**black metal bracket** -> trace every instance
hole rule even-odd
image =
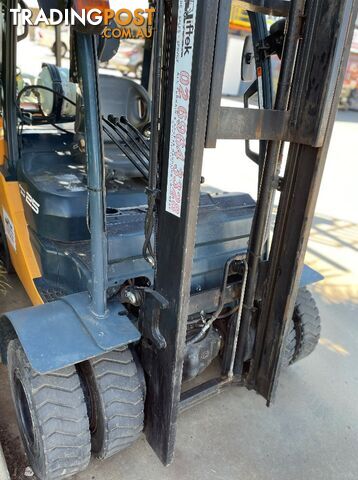
[[[244,106],[245,108],[249,108],[249,99],[258,92],[258,83],[257,78],[248,88],[245,92],[244,95]],[[252,150],[250,146],[250,140],[248,139],[246,140],[245,141],[245,150],[246,156],[258,165],[260,164],[260,154]]]
[[[212,74],[210,90],[210,96],[205,146],[207,148],[216,148],[217,138],[216,133],[217,133],[219,118],[216,113],[220,110],[223,80],[223,73],[225,69],[228,40],[229,21],[231,10],[231,0],[219,0],[218,13],[216,29],[215,48]]]
[[[168,80],[165,99],[161,105],[162,130],[159,148],[160,167],[158,184],[162,192],[161,199],[158,203],[155,232],[156,238],[156,264],[154,288],[169,301],[169,308],[159,311],[159,320],[160,330],[167,343],[167,349],[155,350],[142,343],[141,358],[147,374],[146,426],[145,431],[148,442],[165,465],[171,464],[173,458],[180,399],[190,297],[190,290],[200,195],[200,187],[204,149],[215,48],[215,37],[219,0],[199,0],[195,2],[179,2],[177,0],[169,3],[170,24],[166,37],[170,44],[168,52]],[[185,103],[187,114],[187,134],[183,151],[174,152],[171,134],[181,100]],[[188,29],[192,30],[193,24],[195,33],[192,37],[191,44],[193,58],[187,56],[182,33]],[[185,87],[188,87],[188,96],[181,97],[181,71],[184,76]],[[148,297],[147,304],[152,300]],[[192,12],[193,16],[185,11]]]
[[[160,310],[164,310],[168,308],[169,302],[161,295],[156,291],[149,288],[140,289],[142,300],[142,307],[140,308],[139,321],[139,328],[143,336],[148,341],[149,345],[153,345],[156,349],[161,350],[165,349],[167,347],[167,343],[163,335],[161,334],[159,324],[160,314]]]
[[[270,30],[270,34],[263,40],[259,43],[258,47],[258,51],[265,57],[269,57],[276,54],[281,60],[282,54],[285,35],[285,25],[286,23],[284,19],[280,19],[272,26]]]

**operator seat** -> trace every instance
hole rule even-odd
[[[125,116],[131,124],[140,130],[148,124],[150,120],[150,115],[151,101],[147,92],[143,87],[132,80],[124,77],[103,74],[99,76],[99,92],[102,115],[106,118],[111,114],[117,117]],[[130,178],[140,177],[141,175],[137,169],[112,141],[105,132],[103,136],[104,142],[105,163],[108,169],[116,172],[119,177]]]
[[[35,207],[27,201],[24,202],[26,219],[36,242],[43,237],[49,241],[72,242],[87,240],[89,236],[87,221],[87,212],[88,200],[86,170],[84,163],[85,157],[73,150],[74,138],[73,134],[46,132],[35,130],[26,132],[22,137],[20,157],[17,166],[17,176],[23,190],[35,203]],[[104,75],[99,77],[102,115],[126,116],[135,127],[142,128],[150,121],[150,99],[144,88],[129,79]],[[147,200],[141,175],[128,159],[105,134],[104,144],[106,167],[115,172],[115,177],[122,180],[120,185],[107,178],[107,206],[112,209],[128,208],[145,204]]]

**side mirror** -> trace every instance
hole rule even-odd
[[[248,34],[245,38],[242,55],[241,68],[241,77],[242,81],[249,82],[253,82],[256,78],[256,70],[254,49],[253,45],[252,36]]]

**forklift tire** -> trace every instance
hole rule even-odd
[[[85,401],[79,377],[74,366],[68,367],[50,374],[40,375],[32,369],[18,339],[10,341],[8,348],[8,367],[12,396],[15,407],[20,432],[31,467],[39,480],[53,480],[62,479],[75,474],[83,470],[88,466],[91,454],[89,425]]]
[[[132,352],[127,346],[107,353],[78,365],[78,368],[86,398],[92,438],[92,452],[97,458],[105,459],[123,450],[133,444],[140,436],[144,426],[144,411],[145,391],[141,366],[135,361]]]
[[[6,273],[11,274],[15,272],[14,268],[12,264],[8,245],[3,224],[1,218],[0,221],[0,261],[3,265],[3,266],[6,271]]]
[[[319,342],[321,330],[321,321],[318,308],[312,295],[308,289],[305,287],[299,290],[290,329],[286,339],[286,344],[283,362],[285,366],[291,365],[309,356],[315,349]]]

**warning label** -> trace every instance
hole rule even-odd
[[[16,252],[16,242],[15,229],[13,223],[5,209],[3,208],[2,212],[3,216],[3,223],[6,237],[13,248]]]

